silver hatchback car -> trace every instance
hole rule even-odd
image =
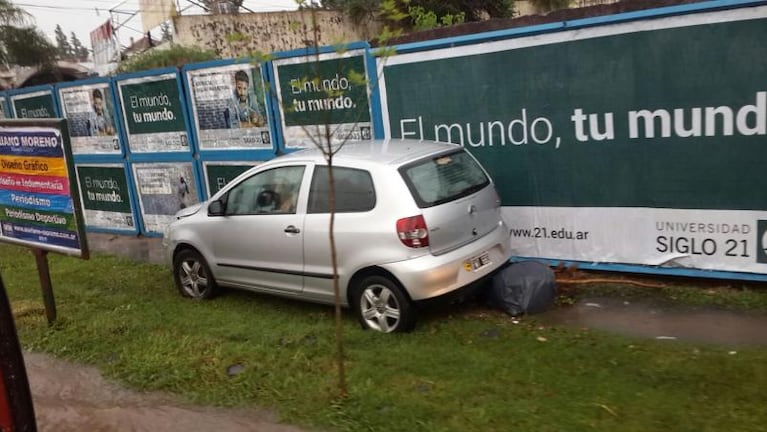
[[[408,331],[415,325],[418,301],[435,298],[476,284],[506,264],[510,257],[510,233],[501,216],[500,199],[490,178],[476,160],[459,145],[409,140],[389,140],[347,143],[333,157],[332,173],[335,187],[335,239],[341,302],[353,309],[363,327],[383,332]],[[329,169],[321,151],[308,149],[273,159],[243,173],[207,201],[180,211],[165,233],[164,243],[177,287],[182,295],[194,298],[211,298],[220,285],[328,304],[334,303],[330,234]]]

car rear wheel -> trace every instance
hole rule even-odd
[[[176,285],[179,291],[183,296],[198,299],[207,299],[213,297],[216,293],[218,288],[207,263],[200,253],[191,249],[187,249],[178,253],[174,260],[173,274]]]
[[[415,324],[416,316],[416,311],[411,302],[398,285],[386,277],[378,276],[370,276],[363,279],[353,290],[353,306],[362,327],[386,333],[395,332],[406,332],[412,330]]]

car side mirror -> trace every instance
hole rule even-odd
[[[224,203],[220,200],[216,200],[216,201],[211,202],[208,207],[208,216],[223,216],[225,213],[225,207]]]

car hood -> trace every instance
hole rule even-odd
[[[175,215],[176,219],[181,219],[192,215],[196,213],[202,208],[203,204],[204,203],[197,203],[179,210]]]

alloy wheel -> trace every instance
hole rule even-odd
[[[366,287],[363,292],[360,298],[360,309],[361,315],[365,323],[369,328],[386,333],[395,331],[400,323],[401,307],[396,295],[386,286],[379,284],[374,284]]]

